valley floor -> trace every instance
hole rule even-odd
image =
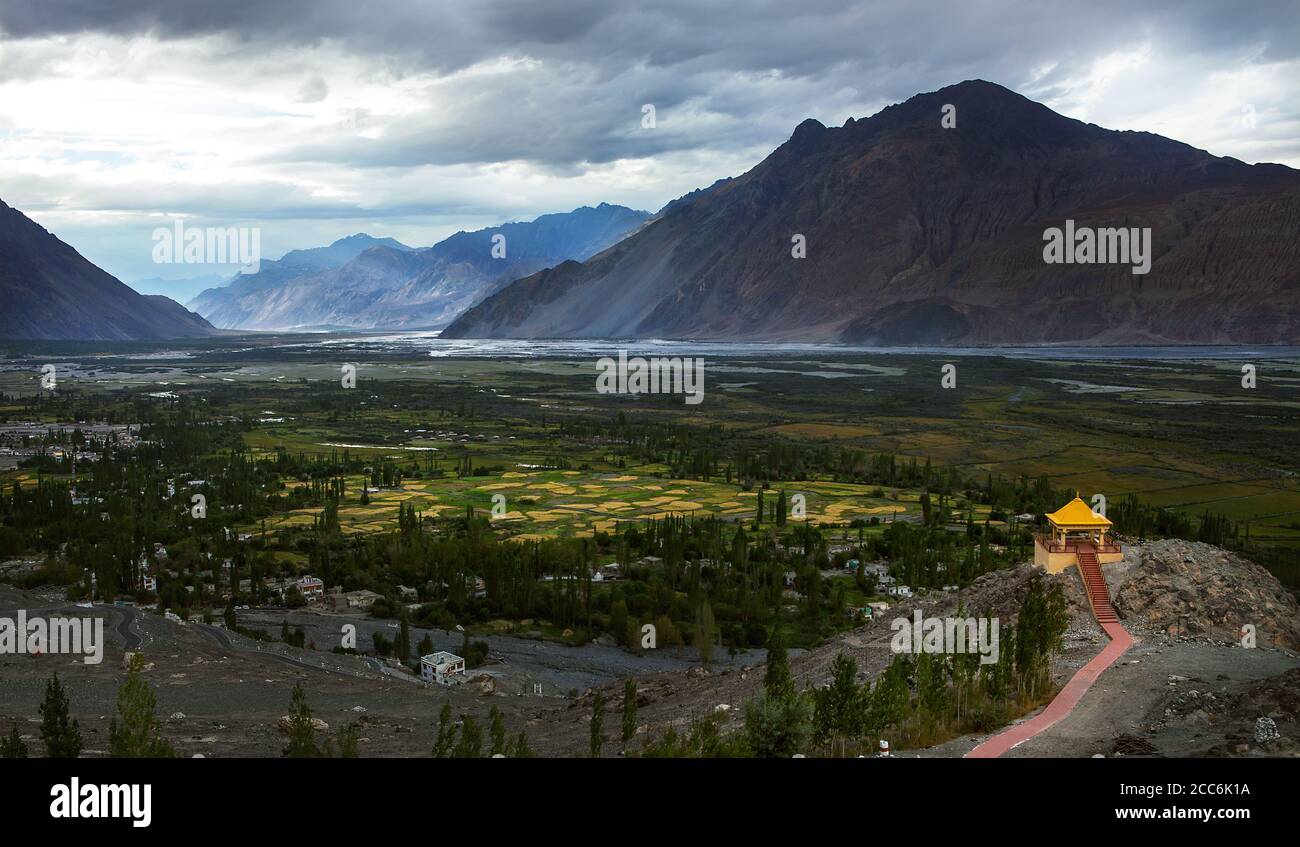
[[[39,705],[48,676],[57,671],[69,693],[72,713],[81,721],[87,756],[104,755],[126,646],[140,650],[154,666],[144,676],[158,690],[158,711],[165,734],[183,756],[276,757],[286,740],[276,722],[287,713],[292,685],[302,683],[315,716],[334,728],[357,722],[362,757],[425,757],[432,750],[438,713],[445,702],[485,724],[490,706],[498,706],[510,733],[527,732],[531,747],[541,756],[585,756],[589,740],[591,686],[606,686],[608,726],[616,733],[622,677],[637,676],[640,726],[634,749],[646,738],[721,710],[729,729],[738,729],[744,703],[762,690],[762,654],[721,657],[707,673],[687,650],[638,657],[612,646],[571,647],[507,636],[492,639],[492,655],[501,662],[483,667],[493,683],[471,682],[452,688],[422,685],[401,672],[386,672],[377,660],[260,643],[201,624],[177,624],[156,616],[113,607],[79,608],[51,596],[0,589],[0,615],[11,616],[19,609],[104,617],[109,645],[101,665],[87,665],[69,656],[0,656],[0,732],[16,723],[32,751],[39,750]],[[1134,736],[1147,740],[1152,756],[1198,756],[1218,747],[1216,755],[1290,754],[1290,745],[1261,748],[1248,738],[1259,707],[1251,692],[1282,674],[1300,669],[1300,658],[1275,648],[1244,649],[1211,639],[1174,637],[1129,625],[1138,643],[1091,687],[1071,716],[1006,754],[1010,757],[1086,757],[1112,754]],[[849,651],[865,673],[876,674],[890,661],[888,622],[881,620],[841,635],[808,652],[791,651],[791,670],[799,687],[825,682],[835,655]],[[1060,686],[1105,644],[1099,629],[1076,608],[1065,646],[1052,668],[1054,680]],[[928,749],[899,751],[903,757],[961,757],[988,736],[965,736]],[[1271,710],[1283,738],[1300,738],[1300,723],[1292,709]],[[1212,694],[1219,706],[1196,711],[1183,708],[1194,690],[1198,699]],[[530,694],[533,680],[547,680],[543,697]],[[290,612],[291,624],[326,616]],[[944,613],[941,605],[925,603],[925,615]],[[574,699],[559,690],[568,683],[581,694]],[[605,753],[616,756],[622,745],[611,740]],[[279,620],[281,613],[265,610],[258,615]],[[990,575],[1009,584],[1014,573]]]

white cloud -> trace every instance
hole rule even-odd
[[[1296,14],[1283,6],[1228,13],[1210,1],[1134,12],[1126,3],[1102,10],[1066,4],[921,7],[812,0],[798,4],[756,3],[744,14],[701,2],[599,3],[543,12],[532,4],[482,3],[416,14],[404,6],[365,11],[353,2],[313,3],[310,10],[256,4],[222,15],[174,16],[174,6],[135,0],[101,19],[63,18],[42,6],[19,21],[0,11],[0,55],[0,195],[127,280],[157,274],[148,259],[148,233],[157,214],[186,214],[202,225],[260,224],[267,256],[364,230],[423,246],[455,231],[606,201],[648,209],[753,166],[808,116],[832,126],[922,91],[976,76],[1000,82],[1066,114],[1112,128],[1154,131],[1222,155],[1300,165],[1297,47],[1282,37]],[[640,128],[641,104],[656,104],[658,127]]]

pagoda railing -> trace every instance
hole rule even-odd
[[[1122,547],[1117,543],[1098,544],[1090,540],[1080,539],[1068,539],[1063,543],[1055,540],[1050,536],[1039,534],[1034,535],[1036,543],[1050,553],[1077,553],[1081,545],[1091,546],[1098,554],[1122,553]]]

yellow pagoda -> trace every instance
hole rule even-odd
[[[1057,573],[1070,566],[1079,566],[1079,553],[1091,560],[1090,552],[1098,565],[1121,561],[1123,557],[1120,545],[1106,540],[1113,523],[1102,515],[1095,512],[1076,493],[1076,497],[1055,512],[1046,515],[1051,535],[1041,534],[1035,536],[1034,565],[1045,568],[1049,573]]]

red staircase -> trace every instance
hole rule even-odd
[[[1089,544],[1079,544],[1076,554],[1079,569],[1097,621],[1103,625],[1117,622],[1118,618],[1112,606],[1104,578],[1102,574],[1094,547]]]

